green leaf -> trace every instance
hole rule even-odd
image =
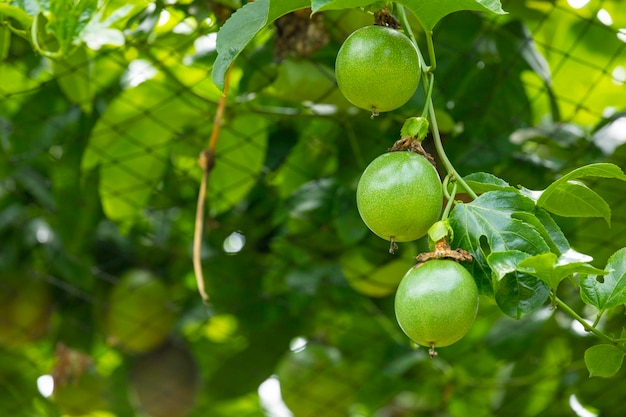
[[[558,225],[546,210],[542,209],[536,209],[534,215],[542,223],[543,228],[534,225],[540,232],[546,241],[551,247],[552,251],[560,255],[567,253],[573,254],[575,252],[571,249],[570,244]],[[586,262],[591,262],[592,258],[588,257],[583,260],[580,256],[579,260]],[[548,236],[544,235],[544,229]],[[529,218],[524,220],[529,221]]]
[[[405,5],[415,16],[426,31],[432,31],[436,24],[444,17],[454,12],[465,10],[470,10],[500,14],[506,14],[501,5],[500,0],[403,0],[401,3]]]
[[[21,25],[24,30],[30,28],[33,22],[33,17],[24,10],[22,8],[4,3],[0,3],[0,15],[6,16],[16,20]]]
[[[558,215],[566,217],[602,217],[610,224],[610,206],[596,193],[583,184],[575,180],[580,178],[589,177],[611,178],[626,181],[626,176],[618,166],[610,163],[598,163],[585,166],[574,170],[560,178],[540,193],[536,201],[538,206]]]
[[[559,284],[563,279],[576,273],[585,275],[594,274],[602,275],[607,273],[584,262],[580,262],[572,261],[567,255],[560,257],[553,253],[547,253],[529,257],[519,262],[517,269],[522,272],[537,277],[550,286],[555,292]]]
[[[96,92],[92,75],[93,66],[84,47],[75,50],[71,55],[66,55],[53,61],[53,69],[58,83],[66,97],[73,103],[78,105],[85,113],[90,114],[92,110],[93,102],[93,98]]]
[[[530,254],[538,254],[551,251],[549,247],[540,234],[533,226],[521,220],[514,218],[514,214],[520,212],[532,212],[534,208],[533,201],[517,193],[501,191],[491,191],[481,195],[475,200],[467,204],[457,204],[450,216],[450,224],[454,231],[453,247],[460,247],[470,252],[474,258],[472,265],[474,276],[477,280],[481,293],[491,294],[491,273],[486,258],[490,252],[503,252],[513,250],[521,251]],[[482,240],[486,240],[487,247],[483,246]]]
[[[143,4],[127,4],[114,10],[111,14],[104,18],[104,12],[102,9],[95,13],[87,23],[77,35],[77,41],[82,41],[93,50],[97,50],[106,45],[121,46],[125,44],[125,37],[122,31],[112,26],[121,21],[128,18],[137,11],[142,9]]]
[[[514,272],[518,269],[517,265],[525,259],[531,256],[530,255],[521,251],[515,250],[499,252],[492,253],[487,257],[487,261],[491,269],[496,280],[500,280],[508,274]]]
[[[612,308],[626,303],[626,248],[622,248],[614,253],[609,259],[605,269],[608,273],[602,277],[590,276],[583,277],[580,281],[581,293],[581,298],[585,303],[596,307],[600,310]]]
[[[403,138],[407,136],[414,138],[419,141],[421,141],[427,136],[429,129],[429,124],[428,120],[424,117],[410,117],[412,118],[406,119],[401,129],[401,137]]]
[[[221,213],[231,208],[243,199],[258,180],[263,168],[268,142],[268,122],[263,116],[252,114],[242,114],[231,120],[222,128],[215,152],[215,164],[208,183],[208,205],[213,215]]]
[[[589,377],[611,377],[619,371],[622,365],[624,356],[624,352],[612,345],[606,344],[601,344],[590,347],[586,350],[584,356],[585,364],[589,372]]]
[[[538,202],[540,206],[553,213],[565,217],[602,217],[610,225],[611,209],[604,199],[584,184],[580,182],[571,180],[569,181],[560,183],[557,188],[553,189],[549,197],[545,199],[540,198]]]
[[[463,10],[471,10],[501,14],[506,14],[501,5],[500,0],[402,0],[395,3],[403,5],[413,13],[422,26],[424,30],[431,31],[441,19],[451,13]],[[378,2],[378,0],[312,0],[311,5],[313,13],[326,10],[338,10],[342,9],[366,6]]]
[[[302,185],[307,182],[318,178],[330,176],[336,172],[338,166],[336,142],[341,129],[334,121],[325,119],[317,118],[298,125],[298,137],[305,139],[297,142],[290,151],[284,161],[271,177],[270,184],[277,186],[280,198],[286,198]],[[354,199],[353,193],[350,198]]]
[[[217,87],[223,91],[225,75],[232,63],[254,36],[279,17],[293,11],[310,6],[310,0],[258,0],[247,4],[232,15],[222,27],[218,33],[216,47],[218,55],[212,70],[212,78]]]
[[[379,0],[311,0],[311,8],[313,13],[328,10],[339,10],[353,8],[362,7],[379,2]]]
[[[506,314],[513,318],[517,319],[536,310],[544,304],[549,295],[549,289],[547,285],[535,277],[520,271],[518,265],[531,256],[519,250],[510,250],[512,251],[496,252],[492,253],[488,256],[487,261],[493,272],[494,282],[494,294],[496,302],[501,310]]]
[[[166,170],[171,139],[178,134],[180,127],[202,119],[201,106],[187,97],[183,98],[179,91],[166,85],[148,81],[132,89],[125,91],[109,105],[94,127],[81,164],[81,171],[87,171],[99,166],[100,170],[99,192],[105,214],[112,220],[128,224],[132,224],[143,211],[154,189]]]
[[[4,25],[0,25],[0,63],[6,59],[8,55],[10,46],[11,38],[11,33],[9,29]]]
[[[508,191],[517,192],[516,188],[510,185],[505,181],[490,173],[480,172],[476,172],[468,175],[464,177],[465,182],[478,194],[485,193],[489,191]]]
[[[57,0],[48,2],[38,2],[42,8],[42,12],[47,20],[46,29],[47,33],[53,34],[58,43],[58,50],[62,55],[68,52],[78,35],[97,12],[98,4],[98,0],[80,0],[76,1],[70,0]],[[49,53],[54,51],[45,51]]]

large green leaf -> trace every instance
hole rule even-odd
[[[210,211],[214,215],[226,211],[242,200],[258,180],[263,168],[268,142],[268,123],[264,117],[254,114],[241,114],[230,121],[221,130],[215,153],[215,164],[208,183],[208,195]]]
[[[547,284],[555,291],[562,280],[574,274],[586,274],[584,275],[595,274],[602,275],[607,273],[584,262],[580,262],[572,261],[565,256],[560,258],[554,253],[546,253],[526,258],[518,263],[518,270],[538,278]]]
[[[228,210],[241,201],[258,181],[264,166],[268,143],[268,124],[266,118],[250,113],[243,113],[225,122],[220,131],[215,151],[215,163],[209,178],[207,195],[209,210],[213,216]],[[172,162],[182,178],[193,178],[200,182],[202,171],[197,164],[199,154],[207,145],[212,125],[209,123],[199,128],[195,135],[190,135],[186,141],[178,141],[174,146],[172,152]]]
[[[626,303],[626,248],[622,248],[613,254],[609,259],[605,269],[609,273],[600,278],[592,275],[584,277],[580,280],[581,293],[581,297],[585,303],[596,307],[601,310],[615,307]]]
[[[218,88],[223,89],[224,85],[225,75],[234,60],[254,37],[258,33],[277,18],[290,12],[310,6],[310,0],[258,0],[247,4],[232,15],[219,31],[216,46],[218,55],[212,70],[212,79]]]
[[[626,176],[618,166],[608,163],[596,163],[579,168],[572,171],[557,180],[540,193],[536,201],[538,206],[558,215],[566,217],[602,217],[610,224],[610,207],[599,195],[576,179],[588,177],[612,178],[626,181]]]
[[[19,7],[12,5],[7,4],[3,2],[4,3],[0,3],[0,15],[2,15],[16,20],[21,25],[23,29],[29,29],[32,24],[33,20],[32,16],[28,14],[25,10]]]
[[[401,0],[396,3],[403,5],[413,13],[425,30],[431,31],[442,18],[451,13],[463,10],[471,10],[501,14],[505,14],[503,9],[499,0]],[[366,6],[380,1],[376,0],[313,0],[311,4],[313,12],[328,10],[336,10]]]
[[[450,218],[450,224],[454,231],[453,247],[460,247],[470,252],[474,258],[473,271],[481,292],[491,294],[491,275],[486,258],[490,252],[500,252],[516,250],[530,254],[537,254],[549,252],[550,248],[537,230],[531,225],[514,217],[515,213],[524,212],[531,213],[534,208],[533,201],[515,192],[499,191],[492,191],[483,194],[470,203],[457,205],[452,212]],[[481,241],[485,239],[486,247]]]
[[[92,103],[96,90],[97,83],[93,78],[93,66],[85,48],[81,47],[76,50],[72,53],[55,60],[52,63],[57,82],[65,95],[71,102],[80,106],[82,110],[89,114],[92,110],[93,103]]]
[[[590,347],[586,350],[584,356],[585,364],[589,372],[590,377],[598,376],[599,377],[611,377],[619,371],[622,365],[624,357],[624,352],[615,346],[607,344],[601,344]]]
[[[549,295],[549,287],[543,282],[536,277],[521,271],[518,267],[519,264],[529,257],[529,255],[519,250],[512,250],[501,252],[493,252],[487,257],[487,261],[493,272],[494,280],[493,284],[494,288],[494,295],[496,302],[501,310],[506,314],[513,318],[517,319],[538,309],[545,303]]]
[[[148,81],[135,88],[127,90],[109,105],[94,127],[80,168],[84,171],[100,166],[100,177],[99,190],[105,214],[112,220],[131,223],[139,216],[146,205],[151,194],[165,172],[171,140],[179,133],[182,126],[200,120],[202,116],[199,105],[194,106],[193,101],[183,99],[178,91],[166,84]]]
[[[490,191],[517,191],[516,188],[510,185],[505,181],[490,173],[481,172],[477,172],[468,175],[463,178],[473,191],[480,194]]]

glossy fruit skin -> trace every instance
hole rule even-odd
[[[424,236],[428,230],[439,218],[443,202],[443,190],[439,176],[435,168],[422,156],[414,152],[400,151],[382,154],[369,164],[361,176],[357,188],[357,205],[360,216],[369,229],[381,238],[398,242],[412,241]]]
[[[421,72],[417,50],[408,37],[394,29],[382,26],[366,26],[355,31],[345,40],[338,53],[336,60],[335,71],[338,87],[347,99],[357,107],[378,112],[383,112],[397,109],[408,101],[414,93],[419,83]]]
[[[395,308],[396,318],[400,326],[407,336],[420,345],[430,347],[442,347],[450,345],[461,339],[470,329],[475,319],[478,308],[478,291],[473,276],[462,266],[453,260],[431,260],[416,268],[411,268],[402,279],[397,291],[395,301]]]
[[[167,337],[174,323],[175,316],[169,305],[169,295],[166,286],[149,271],[141,270],[131,270],[124,274],[115,285],[110,295],[106,321],[107,336],[110,343],[130,353],[137,353],[146,352],[160,345]]]

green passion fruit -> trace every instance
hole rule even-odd
[[[443,189],[438,173],[431,163],[421,155],[407,150],[382,154],[369,164],[361,176],[357,188],[357,206],[360,216],[369,229],[381,238],[395,242],[405,242],[417,239],[425,235],[430,227],[438,220],[443,205]]]
[[[124,274],[116,284],[110,295],[106,321],[107,334],[109,343],[131,353],[139,353],[148,351],[160,345],[167,337],[174,323],[175,317],[173,312],[169,306],[169,295],[166,286],[149,271],[141,270],[131,270]]]
[[[416,48],[407,36],[392,28],[381,26],[366,26],[355,31],[345,40],[340,49],[336,59],[335,70],[338,87],[348,101],[360,108],[371,110],[373,114],[397,109],[408,101],[414,93],[419,83],[421,73],[419,57]]]
[[[470,329],[475,319],[478,308],[478,291],[474,279],[466,269],[455,261],[442,259],[428,261],[418,267],[411,268],[406,274],[398,286],[395,301],[395,312],[398,323],[406,335],[420,345],[432,348],[448,346],[460,340]]]
[[[13,274],[4,274],[0,276],[0,346],[12,349],[19,349],[30,343],[37,341],[45,336],[49,328],[53,302],[51,290],[47,282],[41,279],[35,279],[25,278],[23,272]]]

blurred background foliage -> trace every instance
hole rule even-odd
[[[624,370],[612,379],[589,378],[582,357],[595,340],[549,306],[518,321],[503,316],[491,300],[482,297],[479,315],[469,335],[431,360],[423,349],[414,350],[394,321],[392,296],[396,282],[380,271],[406,271],[427,242],[403,243],[394,258],[387,253],[388,243],[372,235],[359,219],[354,198],[356,183],[365,166],[394,143],[404,120],[421,112],[424,98],[420,89],[403,108],[371,120],[368,112],[352,108],[336,88],[333,69],[338,47],[354,29],[373,22],[371,14],[355,9],[315,14],[303,10],[285,16],[261,32],[236,60],[209,190],[202,251],[209,305],[198,296],[191,260],[195,207],[202,174],[195,161],[208,142],[220,93],[211,80],[217,30],[242,1],[10,1],[0,3],[0,415],[23,417],[71,415],[114,416],[289,416],[276,388],[297,416],[624,416]],[[459,11],[443,19],[434,30],[437,69],[433,96],[446,149],[459,173],[490,172],[513,184],[542,190],[562,173],[589,162],[607,161],[626,166],[626,4],[620,0],[503,0],[504,16]],[[601,219],[558,219],[573,247],[594,257],[594,266],[603,267],[609,255],[626,244],[626,194],[616,180],[603,180],[593,186],[614,208],[610,227]],[[624,321],[623,306],[603,318],[604,331],[619,332]],[[558,295],[584,314],[589,314],[570,285]],[[413,20],[418,40],[425,42]]]

